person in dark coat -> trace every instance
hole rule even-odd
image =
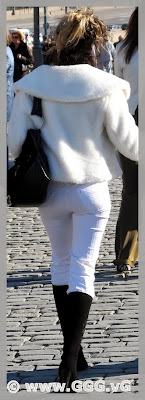
[[[13,53],[14,59],[14,64],[15,62],[14,69],[14,82],[16,82],[17,81],[30,72],[30,70],[29,66],[34,64],[34,58],[31,50],[28,46],[23,40],[24,40],[24,36],[22,32],[17,30],[12,32],[12,41],[10,45],[10,47]]]
[[[47,35],[45,35],[44,38],[44,40],[42,44],[42,52],[44,52],[48,50],[51,43],[51,38]]]
[[[48,63],[46,64],[51,64],[52,59],[51,55],[52,57],[52,51],[54,47],[55,43],[55,42],[51,40],[51,38],[47,35],[45,35],[44,38],[44,42],[42,44],[42,48],[43,62],[44,64]],[[50,63],[49,60],[49,56],[50,58]]]
[[[122,176],[123,186],[121,204],[116,227],[115,242],[115,249],[116,259],[112,262],[116,265],[118,273],[122,273],[125,275],[130,274],[132,269],[135,265],[138,255],[138,162],[129,159],[122,154],[119,153],[119,157],[122,170]],[[139,58],[138,41],[138,7],[136,7],[130,17],[129,22],[124,40],[117,44],[114,65],[114,70],[116,76],[129,82],[131,90],[131,93],[128,102],[129,110],[134,118],[137,125],[138,125],[138,62]]]
[[[118,37],[118,41],[117,41],[113,43],[115,48],[116,48],[117,44],[121,42],[123,39],[122,35],[119,35]]]

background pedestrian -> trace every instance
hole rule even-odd
[[[115,48],[116,48],[117,44],[121,42],[123,40],[123,36],[121,35],[119,35],[118,38],[117,42],[115,42],[113,43]]]
[[[24,36],[22,32],[17,30],[16,30],[12,32],[12,42],[10,46],[13,53],[15,65],[14,66],[14,82],[15,82],[20,79],[24,76],[30,72],[30,65],[32,69],[32,67],[34,63],[34,58],[31,50],[28,45],[24,42]]]
[[[102,70],[104,70],[109,73],[112,73],[113,71],[113,64],[115,53],[115,48],[111,40],[111,38],[107,29],[107,27],[103,20],[98,19],[100,24],[101,32],[102,30],[103,42],[99,48],[96,52],[97,60],[97,67]],[[99,17],[95,17],[97,21],[97,19]]]
[[[13,103],[14,95],[13,85],[14,69],[14,59],[12,51],[10,47],[11,43],[11,37],[10,33],[7,28],[6,33],[6,63],[7,81],[7,122],[9,122],[10,117]]]
[[[138,257],[138,162],[129,159],[121,154],[119,154],[120,161],[123,173],[122,174],[123,186],[121,206],[116,228],[115,246],[116,258],[113,263],[118,266],[117,267],[118,272],[130,271],[131,267],[133,267]],[[135,9],[130,18],[126,34],[125,39],[117,45],[114,65],[115,69],[115,75],[129,82],[131,89],[131,94],[128,100],[128,104],[130,112],[138,125],[138,8]]]

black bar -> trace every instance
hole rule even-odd
[[[41,46],[39,39],[39,7],[34,7],[34,44],[33,48],[34,60],[34,68],[38,67],[38,66],[42,65],[43,61]]]
[[[48,8],[44,7],[44,35],[47,35],[47,9]]]

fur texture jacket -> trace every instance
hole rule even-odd
[[[127,101],[130,94],[130,86],[126,81],[86,64],[81,65],[63,66],[54,66],[42,65],[16,83],[14,87],[16,94],[10,121],[8,135],[8,144],[11,154],[16,158],[21,152],[22,145],[25,140],[28,128],[33,127],[41,128],[41,133],[44,145],[44,149],[48,157],[51,175],[51,179],[58,182],[82,184],[95,182],[108,181],[121,175],[121,170],[116,157],[116,149],[125,156],[132,160],[138,160],[138,130],[133,118],[129,112]],[[33,96],[40,97],[42,100],[43,119],[37,116],[31,116]]]

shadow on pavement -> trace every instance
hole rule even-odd
[[[28,285],[41,284],[46,285],[51,284],[51,281],[50,268],[48,268],[44,269],[44,267],[37,270],[32,270],[29,268],[24,270],[15,271],[9,272],[7,279],[7,287],[27,286]],[[111,283],[117,281],[132,281],[138,278],[138,269],[137,267],[133,268],[132,273],[132,274],[125,278],[121,275],[116,272],[116,269],[114,265],[108,265],[106,264],[102,266],[96,266],[95,273],[95,281],[96,283],[105,282],[109,282]],[[32,264],[31,268],[33,268]],[[19,277],[16,276],[19,275]]]
[[[114,364],[115,363],[101,364],[97,364],[92,367],[90,367],[86,370],[78,373],[78,379],[94,379],[112,377],[123,376],[127,375],[128,376],[134,374],[132,375],[137,375],[138,373],[138,359],[134,359],[134,360],[126,362]],[[37,370],[33,371],[28,371],[12,372],[7,374],[7,383],[11,380],[15,379],[16,380],[21,384],[25,384],[26,382],[31,383],[31,382],[36,383],[53,382],[57,379],[58,373],[58,368],[54,368]]]

